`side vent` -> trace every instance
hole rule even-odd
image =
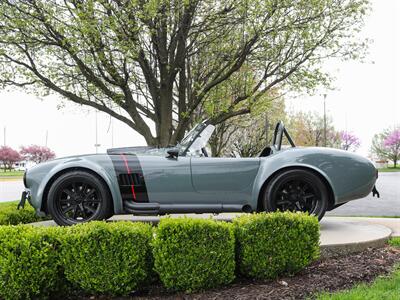
[[[119,177],[119,181],[122,186],[138,185],[138,181],[137,174],[120,174]]]

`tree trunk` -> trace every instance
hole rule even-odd
[[[163,147],[167,147],[170,143],[172,132],[172,100],[173,94],[172,84],[161,88],[160,99],[160,112],[159,119],[160,119],[158,131],[158,145],[156,146]]]

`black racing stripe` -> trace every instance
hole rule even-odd
[[[140,203],[144,203],[149,202],[146,184],[142,169],[138,157],[134,154],[110,154],[109,156],[112,160],[115,172],[117,177],[121,195],[123,201],[132,201]]]

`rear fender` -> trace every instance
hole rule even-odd
[[[255,182],[252,197],[253,208],[257,207],[258,199],[264,183],[272,177],[277,172],[285,168],[294,168],[298,167],[311,169],[321,176],[330,185],[334,203],[331,205],[335,205],[364,197],[370,193],[376,181],[376,170],[372,163],[367,159],[357,154],[337,149],[312,147],[314,148],[293,148],[276,153],[261,160],[260,170]]]
[[[278,173],[288,169],[298,168],[311,170],[321,176],[327,183],[332,195],[332,202],[335,203],[336,199],[335,194],[332,187],[332,183],[330,179],[325,172],[312,165],[307,164],[295,163],[290,163],[282,164],[282,162],[277,161],[270,164],[262,164],[258,175],[255,181],[252,197],[252,206],[253,210],[258,210],[258,201],[265,186],[264,185],[274,176]]]

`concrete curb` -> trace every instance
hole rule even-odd
[[[23,179],[23,177],[15,177],[17,178],[11,177],[0,177],[0,182],[4,182],[15,181],[22,181]]]
[[[361,222],[365,222],[371,224],[375,224],[382,225],[388,228],[392,231],[391,237],[400,237],[400,218],[380,217],[357,217],[331,216],[333,217],[329,217],[339,220],[344,220]]]
[[[392,230],[386,226],[379,224],[371,224],[363,220],[358,220],[343,218],[328,217],[323,219],[321,222],[321,257],[328,257],[342,255],[361,251],[370,248],[377,248],[385,246],[385,245],[392,234]]]
[[[369,248],[381,248],[385,246],[390,238],[390,233],[389,236],[378,239],[364,242],[360,243],[356,243],[328,245],[321,245],[320,248],[321,254],[321,258],[326,258],[330,257],[341,256],[352,253],[360,252]]]

